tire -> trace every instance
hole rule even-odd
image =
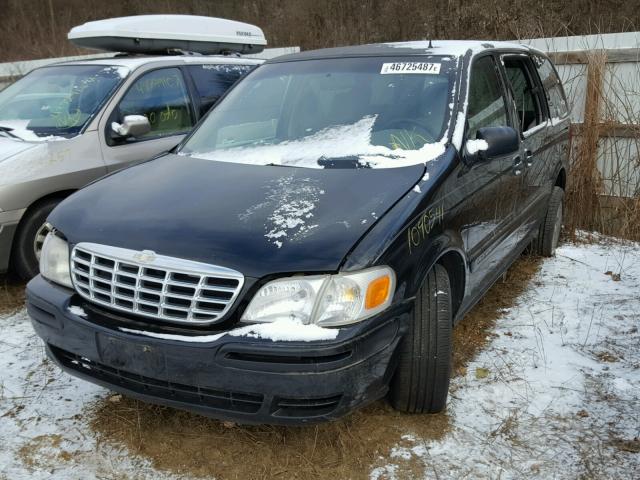
[[[389,398],[393,407],[398,410],[410,413],[438,413],[446,407],[451,370],[453,321],[452,316],[450,281],[446,269],[440,265],[435,265],[427,277],[416,298],[412,314],[410,327],[400,346],[398,366],[391,383]]]
[[[557,247],[562,226],[564,211],[564,190],[558,186],[554,186],[550,198],[545,216],[540,226],[537,244],[537,249],[539,254],[546,257],[551,257],[555,255],[555,251]]]
[[[39,273],[39,259],[36,250],[36,235],[46,233],[46,220],[49,214],[62,199],[51,199],[42,202],[29,211],[26,217],[22,219],[19,229],[14,240],[11,259],[14,271],[23,280],[28,281]],[[41,248],[41,241],[39,245]]]

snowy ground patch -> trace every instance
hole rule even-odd
[[[466,373],[452,382],[448,412],[451,417],[451,430],[440,442],[408,436],[390,451],[390,462],[373,469],[371,479],[396,478],[405,461],[422,462],[427,478],[631,478],[640,471],[640,294],[640,251],[637,245],[599,245],[561,246],[556,258],[547,260],[525,294],[497,323],[494,340],[468,367]]]

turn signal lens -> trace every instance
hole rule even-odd
[[[368,286],[366,294],[365,307],[368,310],[373,309],[385,303],[389,296],[391,285],[391,281],[390,276],[386,275],[373,280]]]

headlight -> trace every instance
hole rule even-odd
[[[272,281],[264,285],[256,294],[245,311],[241,321],[248,322],[270,322],[284,318],[297,320],[304,324],[316,324],[322,326],[337,326],[356,323],[382,311],[390,305],[395,288],[395,274],[390,267],[376,267],[358,272],[334,275],[289,277]]]
[[[45,239],[43,245],[41,253],[39,266],[41,275],[45,278],[51,281],[68,287],[73,289],[69,267],[69,250],[67,242],[58,236],[54,232],[50,232]]]

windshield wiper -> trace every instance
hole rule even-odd
[[[12,134],[13,128],[8,127],[4,126],[0,126],[0,132],[5,134],[10,137],[13,138],[19,139],[24,141],[24,139],[13,133]]]

